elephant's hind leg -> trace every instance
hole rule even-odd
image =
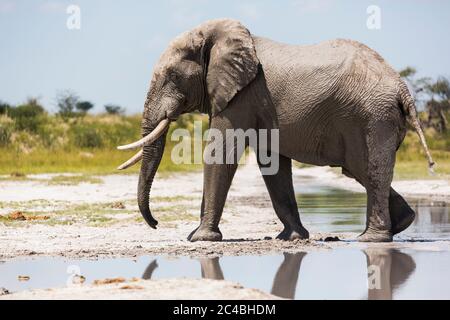
[[[274,210],[284,226],[284,230],[276,237],[279,239],[284,240],[307,239],[309,238],[309,233],[302,225],[299,214],[292,181],[292,164],[290,159],[280,155],[279,158],[279,169],[277,173],[273,175],[263,175],[264,180],[270,195]],[[258,161],[260,168],[262,167],[261,163]]]
[[[388,121],[378,121],[369,126],[369,132],[366,139],[367,147],[367,176],[364,182],[364,185],[367,191],[367,216],[366,229],[363,234],[359,236],[359,241],[366,242],[391,242],[393,236],[391,220],[389,209],[390,187],[392,181],[395,162],[395,155],[398,141],[395,129],[394,124]]]
[[[403,231],[409,227],[413,222],[415,218],[415,212],[408,204],[401,195],[399,195],[391,186],[389,194],[389,212],[391,220],[391,226],[393,235],[397,234]],[[348,177],[356,179],[360,184],[364,185],[363,183],[347,170],[348,169],[343,168],[342,173]]]
[[[415,213],[414,211],[403,198],[401,195],[399,195],[391,186],[389,197],[389,209],[391,221],[392,228],[392,232],[394,235],[400,233],[411,225],[415,218]]]

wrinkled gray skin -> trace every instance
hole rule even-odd
[[[344,174],[357,180],[366,188],[368,201],[366,231],[359,237],[359,241],[387,242],[392,240],[393,235],[407,228],[414,219],[415,213],[391,187],[396,152],[406,134],[406,120],[418,125],[413,101],[405,84],[398,75],[378,54],[362,44],[347,40],[334,40],[308,46],[287,45],[251,35],[247,29],[237,21],[224,19],[209,21],[178,37],[171,43],[156,66],[146,100],[142,123],[142,132],[145,137],[164,118],[175,120],[181,114],[197,110],[210,115],[210,127],[218,129],[224,133],[226,129],[280,129],[280,168],[276,175],[263,175],[275,210],[284,227],[278,238],[288,240],[309,238],[308,232],[301,224],[292,182],[291,159],[310,164],[342,167]],[[205,164],[200,226],[191,233],[188,239],[192,241],[222,241],[219,223],[225,202],[237,165]],[[165,134],[154,143],[145,146],[138,187],[138,202],[141,213],[151,227],[156,228],[157,222],[152,216],[149,207],[149,192],[164,150]]]

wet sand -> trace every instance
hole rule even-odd
[[[148,280],[136,279],[118,283],[95,285],[79,285],[62,288],[46,289],[27,291],[0,296],[0,300],[47,300],[51,299],[66,300],[106,300],[110,299],[119,300],[183,300],[187,299],[192,300],[250,300],[282,299],[278,297],[258,290],[245,288],[239,284],[226,281],[222,281],[203,279],[169,279],[148,281]]]

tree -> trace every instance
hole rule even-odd
[[[415,77],[417,70],[411,67],[407,67],[400,71],[400,76],[407,80],[412,87],[419,108],[427,111],[427,115],[428,119],[425,123],[427,127],[432,127],[437,131],[441,133],[446,132],[448,125],[447,117],[446,115],[450,110],[450,81],[444,77],[439,77],[435,80],[429,77],[425,77],[417,79]]]
[[[112,115],[123,114],[125,111],[121,106],[110,104],[104,106],[105,110],[107,113]]]
[[[428,112],[428,117],[427,126],[435,128],[438,132],[442,133],[446,132],[448,125],[446,114],[450,109],[450,82],[447,78],[439,77],[436,81],[428,84],[425,89],[431,98],[431,100],[427,102],[426,108]]]
[[[440,76],[434,83],[427,84],[426,90],[430,93],[432,99],[435,99],[437,95],[438,100],[449,100],[450,98],[450,83],[448,79],[444,77]]]
[[[68,90],[60,92],[57,95],[57,106],[59,110],[58,113],[60,116],[66,119],[72,117],[76,116],[76,112],[75,111],[79,102],[79,97],[74,93]]]
[[[9,113],[8,112],[12,107],[12,106],[2,101],[0,101],[0,115],[3,114]]]
[[[401,77],[406,79],[410,81],[414,77],[417,72],[417,70],[415,68],[408,66],[404,69],[400,70],[399,74],[400,74]]]
[[[81,101],[76,104],[76,108],[80,113],[85,114],[95,106],[90,102],[88,101]]]
[[[427,95],[427,91],[426,89],[431,83],[432,79],[428,77],[424,77],[416,79],[417,70],[413,67],[407,66],[407,67],[399,71],[400,76],[405,79],[410,86],[413,92],[412,93],[418,105],[419,109],[423,110],[425,105],[429,98]]]

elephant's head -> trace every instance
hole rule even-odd
[[[259,62],[257,58],[252,38],[248,30],[238,22],[233,20],[224,19],[209,21],[190,31],[184,33],[173,40],[156,65],[145,103],[142,122],[142,139],[130,145],[119,147],[119,149],[142,148],[135,156],[119,167],[122,171],[142,159],[138,188],[138,202],[140,210],[145,220],[152,228],[156,228],[157,222],[152,216],[149,207],[149,194],[153,180],[163,154],[167,129],[171,121],[176,120],[179,115],[196,110],[206,113],[213,117],[225,109],[234,96],[254,79],[257,73]]]

